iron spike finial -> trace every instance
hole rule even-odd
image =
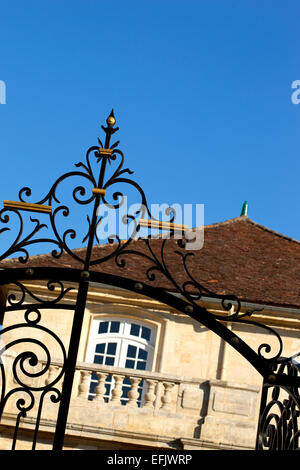
[[[109,127],[113,127],[116,122],[116,119],[115,118],[113,108],[112,110],[106,121],[106,122]]]
[[[107,127],[105,127],[102,125],[101,127],[104,131],[106,135],[106,139],[104,147],[107,148],[109,148],[110,143],[110,139],[113,134],[120,129],[118,128],[120,127],[113,127],[116,122],[116,120],[114,115],[113,108],[112,110],[106,121],[107,125]]]

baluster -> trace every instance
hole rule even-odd
[[[104,395],[106,390],[105,381],[109,374],[108,373],[100,372],[96,372],[96,375],[98,379],[98,383],[94,390],[96,395],[95,396],[93,401],[97,402],[97,404],[101,404],[105,403],[104,399]]]
[[[174,383],[167,382],[163,382],[164,390],[164,394],[161,399],[163,404],[162,403],[161,409],[164,410],[168,411],[171,409],[171,405],[172,401],[171,391],[174,385]]]
[[[156,398],[155,389],[157,382],[157,381],[150,379],[146,379],[147,387],[147,392],[145,395],[145,403],[143,407],[148,408],[154,408],[154,402]]]
[[[112,390],[112,398],[110,402],[110,403],[114,404],[121,405],[120,400],[120,398],[122,394],[122,384],[125,377],[124,375],[115,375],[114,373],[113,377],[115,381],[115,386]]]
[[[91,371],[85,370],[81,370],[80,373],[80,383],[78,387],[78,397],[81,398],[87,398],[89,389],[89,380],[91,373]]]
[[[127,403],[127,406],[132,407],[137,407],[137,400],[139,396],[138,386],[141,381],[141,378],[135,377],[129,377],[131,384],[131,388],[128,394],[129,399]]]

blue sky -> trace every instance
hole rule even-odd
[[[300,5],[298,1],[242,0],[115,0],[110,2],[99,0],[13,0],[1,5],[0,42],[1,46],[0,79],[6,83],[6,104],[0,105],[0,147],[2,170],[0,199],[17,200],[20,187],[29,186],[33,189],[33,202],[42,198],[50,186],[60,174],[75,169],[74,164],[84,160],[86,150],[104,136],[101,127],[113,107],[120,131],[115,135],[126,158],[126,166],[135,171],[133,177],[143,187],[149,203],[205,204],[205,224],[219,222],[239,216],[244,200],[249,202],[249,218],[278,232],[300,240],[299,151],[300,106],[292,103],[292,81],[300,79],[299,42]]]

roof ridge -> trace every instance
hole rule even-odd
[[[250,223],[255,226],[278,237],[282,238],[297,244],[300,244],[300,241],[291,237],[282,234],[274,230],[268,228],[256,222],[250,218],[246,215],[242,215],[222,222],[219,222],[207,225],[195,227],[193,230],[202,228],[207,229],[213,228],[221,225],[225,225],[237,222],[246,222]]]
[[[243,215],[223,221],[201,226],[198,226],[191,229],[191,230],[213,228],[217,226],[230,224],[236,222],[243,221],[247,221],[245,220],[249,219],[247,215]]]
[[[291,237],[289,237],[278,232],[274,230],[268,228],[250,219],[249,218],[249,222],[254,225],[263,230],[279,237],[280,238],[282,238],[297,244],[300,245],[300,241]]]

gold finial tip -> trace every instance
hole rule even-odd
[[[113,110],[112,110],[109,116],[106,121],[109,126],[113,126],[116,122],[116,119],[115,119]]]

